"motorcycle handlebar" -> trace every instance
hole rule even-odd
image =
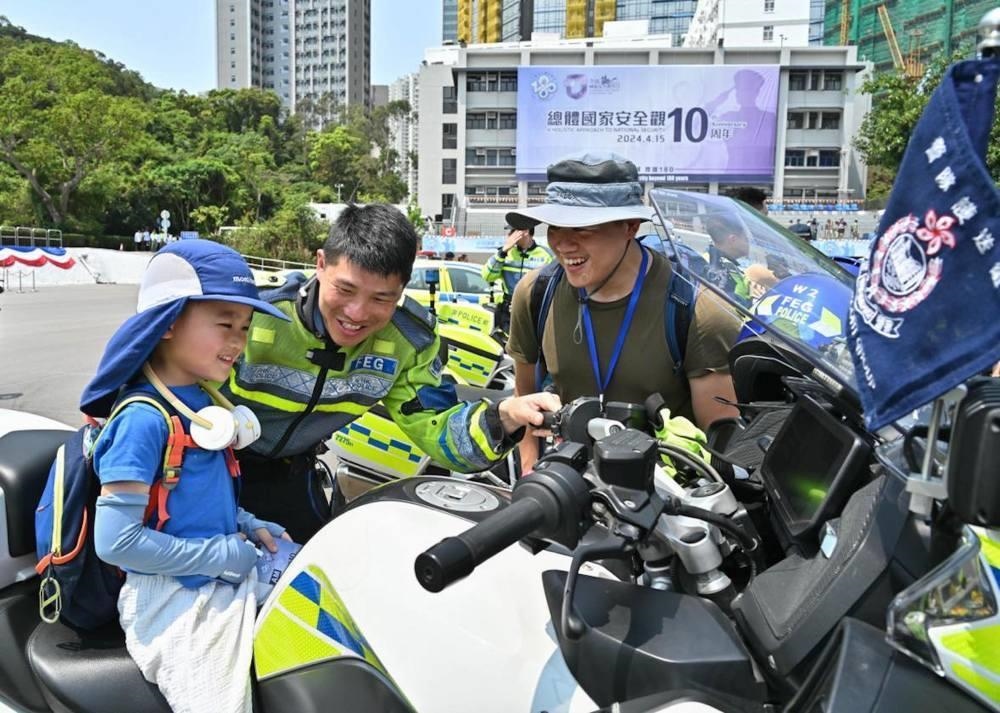
[[[477,566],[524,537],[529,535],[547,521],[546,503],[540,499],[528,496],[514,501],[506,508],[487,518],[462,534],[446,538],[419,555],[415,562],[415,572],[420,585],[430,592],[439,592],[456,581],[470,574]]]

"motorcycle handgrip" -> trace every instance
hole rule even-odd
[[[431,592],[439,592],[456,581],[468,575],[480,564],[499,552],[532,533],[545,522],[545,511],[542,504],[534,497],[524,497],[513,502],[506,508],[488,517],[460,535],[446,538],[419,555],[415,562],[415,574],[422,587]]]

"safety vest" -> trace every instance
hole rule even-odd
[[[484,470],[502,455],[503,430],[487,416],[487,402],[458,403],[453,387],[440,384],[442,364],[438,355],[440,347],[432,315],[408,297],[396,310],[390,323],[355,346],[341,348],[317,336],[303,325],[295,305],[306,276],[294,274],[282,288],[262,296],[292,319],[288,322],[257,312],[254,316],[244,353],[223,389],[234,402],[247,404],[259,416],[263,436],[251,448],[259,457],[285,457],[312,451],[320,443],[381,401],[394,421],[422,449],[436,461],[457,471]]]
[[[546,248],[536,243],[526,251],[522,251],[516,244],[502,259],[496,252],[489,258],[483,268],[482,276],[488,283],[502,278],[502,287],[505,299],[509,300],[516,285],[526,273],[552,262],[553,256]]]

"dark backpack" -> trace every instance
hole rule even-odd
[[[674,364],[674,373],[681,374],[696,294],[695,285],[688,279],[678,276],[679,265],[675,260],[671,260],[671,273],[665,297],[664,324],[667,346]],[[556,288],[564,273],[562,266],[558,261],[554,261],[541,268],[530,293],[530,308],[538,346],[539,356],[536,366],[536,390],[541,390],[547,373],[541,345],[547,316]]]
[[[35,569],[41,577],[39,605],[42,620],[48,623],[62,622],[79,629],[92,631],[118,619],[117,600],[125,576],[119,569],[100,560],[96,554],[93,531],[96,501],[102,487],[93,466],[93,451],[103,428],[95,422],[82,427],[58,450],[35,515],[36,549],[39,561]],[[111,422],[129,404],[142,402],[153,406],[164,416],[170,433],[164,455],[162,476],[154,482],[144,517],[144,523],[157,512],[157,530],[161,529],[169,517],[166,508],[167,496],[179,482],[184,450],[194,443],[184,431],[180,420],[156,397],[149,395],[132,395],[117,404],[106,422]]]

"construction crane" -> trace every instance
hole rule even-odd
[[[923,73],[923,65],[919,60],[919,36],[923,30],[917,30],[911,38],[910,48],[906,60],[902,55],[886,5],[882,4],[876,9],[887,41],[894,66],[899,71],[912,78],[920,78]]]
[[[905,72],[906,68],[886,6],[883,4],[878,6],[877,11],[884,33],[886,37],[893,63],[896,69],[901,72]]]

